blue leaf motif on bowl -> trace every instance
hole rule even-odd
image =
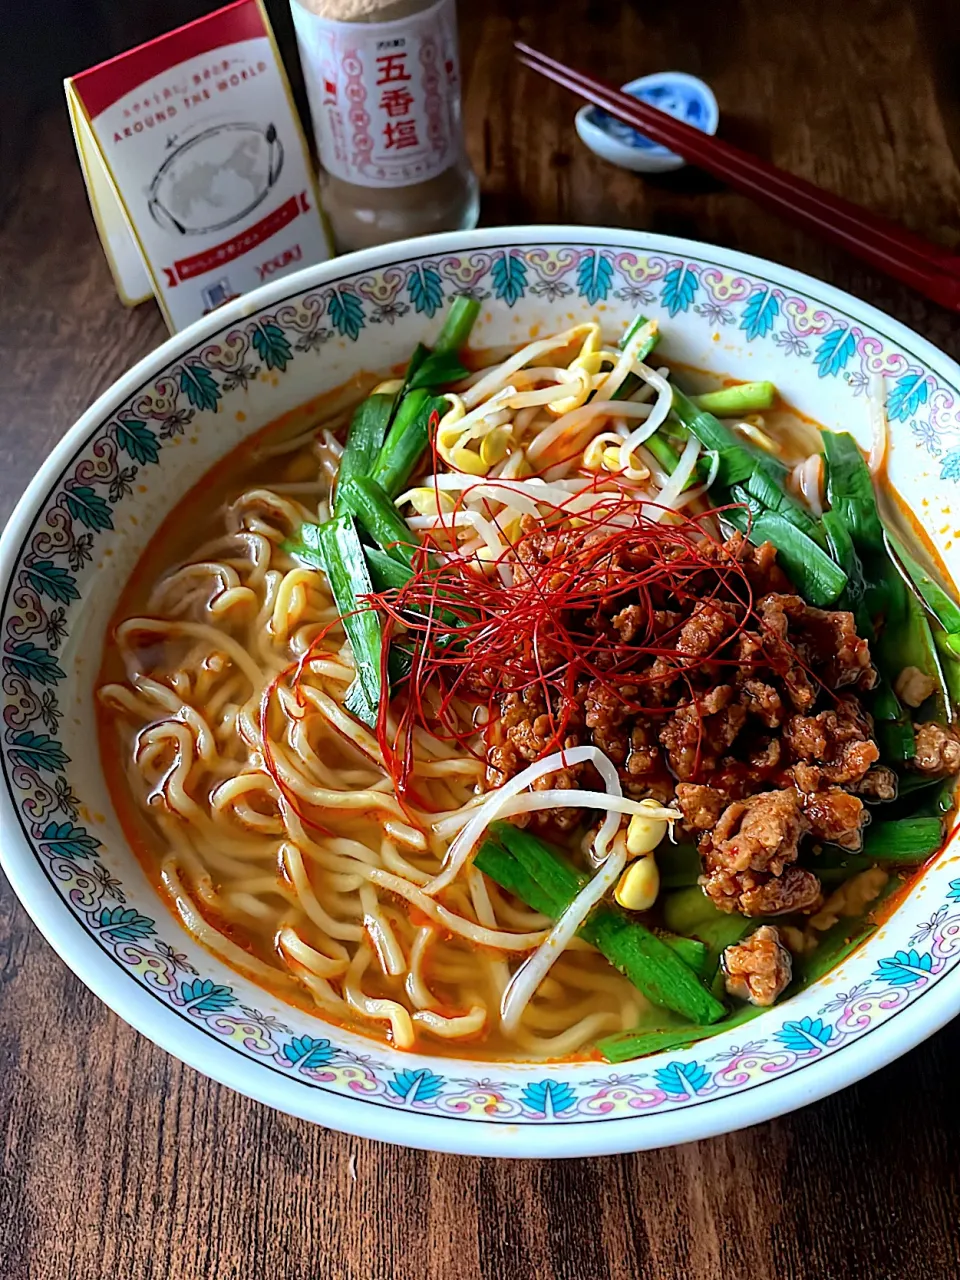
[[[113,528],[112,514],[106,501],[88,485],[78,485],[66,491],[64,501],[69,514],[87,528],[95,532]]]
[[[856,340],[848,326],[839,326],[825,334],[818,345],[814,357],[814,362],[818,368],[820,377],[837,376],[846,366],[856,351]]]
[[[316,1038],[306,1035],[295,1038],[283,1046],[283,1057],[301,1071],[318,1069],[329,1064],[336,1053],[328,1038]]]
[[[282,329],[272,320],[264,320],[255,324],[251,336],[252,346],[267,370],[275,370],[284,371],[292,358],[292,348]]]
[[[680,264],[673,267],[666,273],[660,297],[671,317],[689,309],[699,289],[699,278],[689,265]]]
[[[443,304],[443,286],[439,273],[433,267],[415,267],[410,272],[408,282],[408,292],[416,312],[432,318]]]
[[[158,462],[160,443],[156,436],[144,422],[134,419],[120,419],[115,425],[114,432],[118,447],[140,465],[148,465]]]
[[[59,772],[70,762],[70,758],[64,751],[60,743],[45,734],[38,734],[28,731],[21,731],[10,739],[10,755],[15,763],[38,772]]]
[[[491,275],[495,296],[511,307],[525,294],[527,280],[527,266],[521,257],[514,253],[501,252],[493,261]]]
[[[613,264],[607,255],[598,251],[589,251],[582,258],[577,271],[578,288],[589,304],[594,305],[608,297],[613,278]]]
[[[531,1111],[543,1116],[560,1115],[572,1108],[577,1100],[576,1092],[568,1083],[554,1080],[544,1080],[527,1085],[522,1092],[520,1098],[521,1103]]]
[[[22,641],[14,643],[4,657],[4,664],[7,669],[14,671],[25,679],[40,685],[54,684],[66,678],[66,674],[50,652],[27,641]]]
[[[181,392],[186,395],[189,402],[195,409],[216,412],[219,406],[220,392],[215,380],[210,371],[197,362],[185,363],[181,370],[179,384]]]
[[[919,953],[914,949],[907,951],[901,950],[896,952],[894,956],[882,958],[873,974],[893,986],[906,986],[926,979],[931,973],[933,966],[933,959],[929,952]]]
[[[703,1065],[695,1061],[687,1063],[675,1061],[654,1072],[654,1077],[659,1087],[666,1093],[675,1097],[695,1096],[709,1085],[712,1077]]]
[[[104,907],[100,913],[97,921],[100,927],[114,939],[122,941],[132,941],[150,936],[156,933],[155,921],[138,913],[135,909],[120,907],[108,908]]]
[[[198,979],[188,982],[182,982],[180,992],[182,1002],[195,1011],[201,1013],[212,1013],[221,1012],[236,1002],[233,990],[228,986],[216,984],[210,979]]]
[[[767,336],[771,331],[780,312],[780,302],[772,288],[764,288],[751,294],[745,305],[739,328],[746,333],[747,341],[752,341]]]
[[[807,1053],[813,1050],[818,1050],[829,1042],[833,1030],[832,1025],[826,1024],[819,1018],[814,1020],[807,1016],[798,1021],[785,1022],[774,1038],[791,1051],[797,1053]]]
[[[960,902],[960,879],[955,879],[949,882],[949,891],[947,895],[948,900]]]
[[[949,451],[941,460],[940,478],[944,480],[951,480],[955,481],[960,480],[960,446]]]
[[[358,339],[361,329],[365,327],[365,316],[362,302],[355,294],[344,289],[333,289],[330,295],[328,311],[332,324],[342,336],[354,341]]]
[[[89,834],[85,828],[75,826],[69,821],[60,824],[50,821],[40,834],[41,846],[51,857],[55,856],[75,860],[96,856],[97,849],[101,847],[101,842],[95,837]]]
[[[388,1086],[391,1093],[409,1105],[416,1102],[427,1103],[435,1099],[444,1086],[444,1078],[425,1068],[417,1070],[407,1070],[395,1073]]]
[[[929,396],[927,376],[923,371],[915,371],[903,375],[896,380],[886,397],[886,413],[889,421],[905,421],[919,412],[922,406],[926,404]]]
[[[42,559],[33,562],[24,570],[22,575],[28,585],[40,595],[62,604],[67,605],[80,598],[75,578],[68,570],[49,559]]]

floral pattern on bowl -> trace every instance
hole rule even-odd
[[[893,436],[891,472],[918,513],[937,505],[936,540],[949,564],[952,554],[951,489],[960,474],[960,372],[914,335],[823,285],[729,252],[623,232],[566,231],[554,233],[481,232],[392,247],[307,271],[246,298],[165,345],[98,404],[64,441],[18,509],[4,538],[2,770],[5,808],[4,866],[26,905],[72,966],[127,1019],[192,1064],[261,1099],[337,1127],[445,1149],[540,1155],[623,1149],[695,1137],[775,1113],[816,1091],[777,1092],[776,1084],[848,1050],[943,987],[950,992],[929,1017],[937,1026],[959,1006],[960,882],[944,857],[872,940],[829,977],[741,1031],[727,1031],[690,1049],[613,1069],[597,1062],[542,1065],[453,1060],[394,1051],[277,1002],[194,944],[159,903],[120,837],[91,751],[92,683],[110,601],[94,590],[105,571],[113,574],[113,598],[151,530],[187,484],[243,435],[363,363],[385,366],[411,349],[453,294],[467,292],[484,302],[480,340],[509,341],[546,322],[560,327],[588,313],[619,326],[641,308],[664,323],[664,346],[691,362],[746,376],[771,376],[801,408],[827,424],[867,431],[866,391],[875,375],[884,377]],[[518,1138],[522,1128],[587,1126],[592,1136],[574,1141]],[[383,1110],[436,1120],[436,1125],[390,1131],[378,1117]],[[596,1125],[634,1120],[621,1136],[597,1137]],[[817,1078],[842,1082],[872,1068],[860,1066]],[[483,1126],[483,1138],[465,1138],[454,1120]],[[703,1119],[678,1118],[704,1104]],[[370,343],[388,354],[370,361]],[[636,1129],[657,1115],[664,1125]]]

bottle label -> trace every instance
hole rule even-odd
[[[295,1],[291,4],[321,162],[329,174],[362,186],[385,188],[417,185],[450,167],[457,159],[460,131],[460,105],[455,2],[444,0],[414,15],[386,23],[336,22],[320,18]]]

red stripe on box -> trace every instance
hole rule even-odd
[[[304,191],[299,197],[292,197],[282,205],[255,224],[233,238],[193,256],[175,262],[172,268],[164,267],[168,287],[174,287],[178,282],[208,273],[241,256],[291,223],[297,217],[311,207]]]
[[[121,54],[73,77],[72,83],[92,120],[120,99],[154,77],[189,59],[235,43],[268,35],[268,29],[256,0],[237,0],[233,4],[158,37],[152,41]]]

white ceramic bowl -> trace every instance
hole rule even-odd
[[[931,345],[891,319],[835,289],[781,267],[718,248],[634,232],[560,227],[458,233],[374,249],[300,272],[228,306],[171,339],[117,382],[70,430],[34,479],[2,536],[2,862],[31,917],[65,961],[118,1014],[168,1051],[221,1082],[270,1105],[334,1128],[415,1146],[467,1153],[527,1156],[571,1156],[631,1150],[700,1138],[779,1115],[848,1084],[903,1053],[955,1015],[960,1007],[960,873],[949,849],[870,942],[821,982],[750,1023],[694,1047],[614,1068],[600,1063],[508,1065],[395,1052],[272,999],[193,943],[155,896],[120,834],[94,748],[93,687],[106,623],[125,579],[159,521],[198,476],[249,432],[362,367],[386,368],[436,331],[445,298],[466,290],[483,300],[478,342],[502,344],[595,315],[614,330],[641,309],[662,322],[664,354],[702,368],[746,378],[770,377],[799,409],[826,425],[868,436],[867,380],[883,374],[893,435],[891,474],[955,572],[960,561],[953,511],[960,468],[960,369]]]

